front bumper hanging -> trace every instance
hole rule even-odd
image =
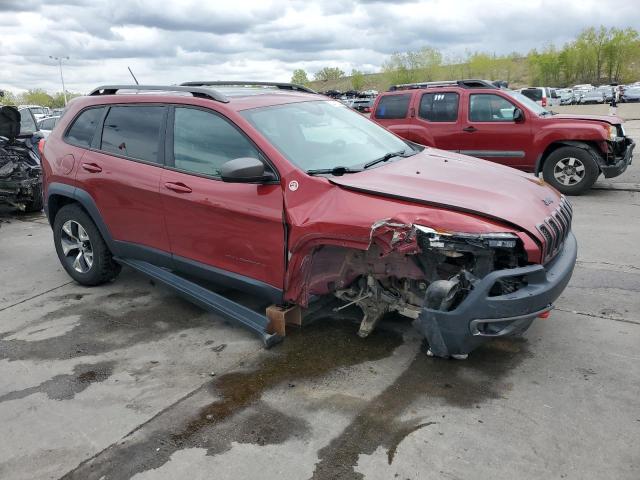
[[[614,160],[612,164],[602,165],[600,167],[605,178],[612,178],[621,175],[628,167],[632,162],[634,149],[636,145],[634,141],[628,137],[624,137],[621,147],[622,148],[614,147]],[[622,150],[622,154],[615,154],[615,152]]]
[[[473,289],[465,299],[454,309],[450,311],[435,310],[425,307],[417,320],[419,329],[427,339],[431,353],[439,357],[464,356],[491,338],[512,335],[525,331],[535,318],[548,312],[567,285],[572,275],[577,256],[577,243],[573,234],[569,233],[561,250],[554,259],[545,265],[534,265],[513,269],[500,270],[492,272],[475,284]],[[505,295],[491,296],[490,291],[496,282],[511,277],[524,277],[527,285],[514,292]]]

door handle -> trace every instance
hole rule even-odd
[[[191,193],[192,189],[186,185],[180,182],[167,182],[164,184],[166,188],[176,192],[179,193]]]
[[[470,127],[463,128],[463,131],[471,133],[477,131],[477,128],[476,128],[472,126],[468,126]]]
[[[93,173],[98,173],[102,171],[102,168],[98,165],[94,163],[82,163],[82,168],[87,171]]]

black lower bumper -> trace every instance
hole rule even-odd
[[[424,308],[418,320],[418,327],[425,336],[429,344],[430,350],[435,356],[444,357],[467,354],[491,338],[512,335],[526,330],[535,318],[551,309],[554,301],[558,298],[567,285],[572,275],[577,255],[577,243],[573,234],[569,233],[561,250],[554,259],[545,265],[533,265],[520,268],[494,271],[475,284],[473,289],[465,299],[452,311],[442,311]],[[510,277],[525,277],[527,285],[514,292],[498,296],[491,296],[490,292],[496,281]]]
[[[612,164],[602,165],[600,167],[605,178],[612,178],[621,175],[628,167],[632,163],[633,155],[633,151],[636,145],[634,141],[627,137],[623,140],[625,144],[622,150],[624,153],[615,157]]]

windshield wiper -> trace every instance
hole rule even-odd
[[[402,155],[405,154],[406,149],[404,149],[404,150],[396,152],[390,152],[381,157],[364,164],[363,168],[365,169],[370,167],[379,163],[385,162],[391,159],[392,158],[400,156],[410,156],[408,155]]]
[[[348,167],[340,166],[335,166],[337,167],[322,169],[315,169],[307,170],[306,173],[310,175],[326,174],[330,174],[336,176],[340,176],[349,173],[356,173],[362,171],[359,169],[352,169]]]

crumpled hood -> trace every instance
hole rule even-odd
[[[472,213],[511,224],[543,241],[536,227],[559,206],[561,194],[532,175],[487,161],[427,147],[423,152],[357,173],[330,178],[331,183],[348,189]]]

